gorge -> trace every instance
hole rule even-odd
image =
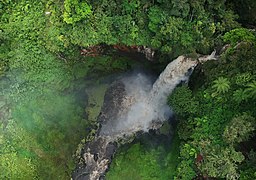
[[[73,180],[91,179],[124,180],[163,180],[172,179],[183,180],[208,179],[247,180],[256,179],[256,66],[256,0],[250,0],[109,0],[0,0],[0,180],[28,180],[32,179],[45,180],[51,179],[62,180],[73,178]],[[208,56],[215,48],[217,51]]]
[[[161,127],[163,122],[169,119],[172,114],[171,109],[166,105],[167,97],[179,83],[188,81],[191,74],[198,63],[202,63],[212,59],[216,60],[215,54],[215,50],[211,55],[202,57],[195,59],[184,56],[180,56],[167,65],[165,69],[160,75],[158,79],[153,83],[144,75],[139,72],[128,77],[124,77],[112,85],[105,96],[105,100],[98,119],[100,126],[97,134],[94,139],[86,143],[82,152],[82,157],[84,161],[84,167],[79,167],[73,174],[73,179],[78,180],[88,179],[89,180],[97,180],[103,178],[108,167],[116,150],[118,141],[122,140],[124,142],[140,131],[147,132],[151,129],[157,129]]]

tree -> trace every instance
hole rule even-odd
[[[237,171],[238,166],[237,164],[242,162],[244,159],[243,153],[235,151],[234,147],[227,147],[223,148],[219,146],[212,146],[203,154],[204,158],[203,162],[199,165],[199,169],[201,170],[203,174],[209,176],[209,177],[224,178],[231,180],[238,179],[239,175]]]
[[[256,23],[256,1],[254,0],[232,0],[231,2],[233,3],[235,12],[239,15],[239,20],[245,25],[252,25]]]
[[[234,101],[239,102],[237,103],[242,103],[240,102],[244,101],[248,99],[248,95],[244,90],[240,88],[240,89],[237,90],[233,93],[233,97]]]
[[[158,33],[160,29],[161,28],[159,28],[161,24],[162,24],[166,21],[167,17],[167,13],[161,9],[161,8],[157,6],[154,6],[150,8],[148,14],[149,23],[148,26],[149,30],[155,33]]]
[[[63,15],[65,23],[72,24],[92,14],[92,7],[86,2],[80,2],[77,0],[65,0],[64,3],[64,8],[65,10]]]
[[[198,111],[198,107],[199,103],[200,102],[196,101],[195,97],[193,97],[192,92],[188,87],[189,86],[180,86],[182,87],[177,87],[171,95],[171,96],[168,97],[168,103],[172,108],[176,114],[183,116],[187,114],[196,114]]]
[[[247,73],[239,73],[236,77],[235,83],[240,86],[243,86],[252,80],[253,77],[251,73],[249,72],[245,72]]]
[[[241,115],[243,116],[238,116],[232,119],[231,121],[226,127],[224,131],[223,136],[227,143],[233,144],[235,143],[239,143],[248,139],[252,133],[255,129],[255,125],[253,125],[253,123],[255,120],[253,117],[246,114]]]
[[[192,167],[191,167],[193,163],[193,161],[189,160],[184,160],[178,165],[177,170],[177,174],[174,179],[177,180],[190,179],[194,179],[196,175],[196,173]]]
[[[29,135],[24,129],[19,127],[11,118],[6,126],[5,129],[3,125],[0,121],[0,172],[0,179],[36,179],[37,174],[35,161],[32,161],[31,157],[27,157],[23,154],[32,154],[31,148],[34,144],[33,137],[29,136]]]
[[[249,30],[244,28],[238,28],[234,29],[226,33],[225,34],[223,37],[224,42],[230,42],[232,46],[233,46],[242,41],[249,42],[254,42],[254,43],[256,42],[256,38],[252,31]]]
[[[215,84],[211,87],[215,88],[217,93],[224,93],[228,92],[228,91],[230,88],[230,83],[227,78],[220,77],[216,80],[212,82]]]
[[[246,93],[248,93],[248,96],[254,99],[256,99],[256,81],[252,81],[254,82],[248,84],[246,89],[245,90]]]

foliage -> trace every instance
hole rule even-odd
[[[27,179],[36,178],[37,174],[35,164],[31,157],[33,154],[31,147],[36,148],[39,146],[35,142],[33,137],[22,128],[17,125],[13,120],[10,120],[7,126],[5,128],[1,122],[0,127],[0,169],[1,173],[0,175],[0,179],[17,179],[18,176],[21,179]],[[30,144],[23,143],[25,142],[30,142]]]
[[[203,83],[196,89],[191,92],[190,88],[178,87],[168,98],[169,105],[173,108],[179,121],[178,128],[178,134],[184,145],[180,147],[180,161],[177,170],[177,179],[191,179],[195,176],[202,176],[202,178],[216,178],[237,179],[241,176],[241,179],[252,178],[254,175],[253,161],[249,160],[248,152],[255,149],[254,145],[249,145],[249,143],[255,135],[255,100],[253,94],[254,90],[255,72],[254,68],[256,64],[255,57],[255,45],[253,44],[242,44],[235,48],[233,52],[228,53],[217,62],[214,61],[203,64],[201,71],[201,75],[204,79]],[[197,109],[196,113],[192,111],[187,111],[187,106],[180,107],[181,104],[186,104],[192,108],[194,104],[186,103],[192,101],[197,102]],[[194,78],[192,82],[197,83],[199,77],[191,76]]]
[[[198,103],[192,95],[192,91],[188,88],[188,86],[183,85],[183,86],[176,88],[172,94],[172,98],[168,98],[168,103],[172,108],[178,115],[185,115],[182,113],[185,113],[194,114],[198,112]],[[178,100],[180,101],[177,101]]]
[[[83,121],[81,115],[83,112],[81,108],[75,104],[72,96],[63,96],[55,92],[45,89],[43,95],[38,96],[37,92],[30,92],[30,97],[24,97],[21,104],[19,101],[13,108],[13,118],[18,127],[22,127],[25,131],[33,136],[33,141],[31,140],[23,139],[22,149],[26,147],[26,144],[30,146],[30,152],[37,154],[31,158],[36,170],[38,177],[45,178],[53,178],[58,175],[60,179],[68,177],[65,171],[70,172],[73,167],[72,155],[74,148],[79,142],[84,129],[86,125]],[[27,159],[27,154],[24,154],[24,159]],[[36,146],[31,142],[39,144]],[[78,133],[74,134],[74,129]],[[17,129],[16,133],[20,131]],[[58,168],[62,166],[61,170]],[[31,176],[33,176],[32,172]]]
[[[256,161],[256,152],[252,150],[248,153],[248,160],[247,158],[244,166],[242,166],[241,174],[240,175],[240,179],[244,180],[251,179],[255,179],[256,175],[256,169],[255,165]]]
[[[161,167],[157,164],[157,156],[156,151],[146,152],[140,144],[135,144],[125,153],[120,154],[121,157],[116,158],[113,164],[115,168],[109,172],[107,178],[112,179],[132,179],[160,179],[159,175],[163,175],[160,172],[164,173],[164,171],[161,171]]]
[[[177,168],[177,177],[176,175],[174,179],[176,180],[183,179],[191,179],[195,178],[196,174],[196,173],[192,167],[191,168],[192,161],[184,160],[182,161],[181,161]]]
[[[256,2],[253,0],[239,0],[233,1],[233,0],[229,2],[233,4],[231,5],[234,6],[234,10],[239,16],[239,21],[243,23],[245,26],[248,25],[252,25],[256,23]]]
[[[59,8],[63,4],[59,2],[47,1],[39,2],[22,0],[9,3],[5,7],[1,12],[0,44],[0,65],[1,69],[0,73],[5,73],[1,79],[0,84],[1,89],[0,95],[6,97],[12,113],[13,123],[8,124],[8,128],[4,128],[3,137],[1,124],[0,169],[0,179],[15,179],[19,177],[22,179],[68,179],[74,167],[74,160],[72,155],[75,151],[77,145],[88,133],[88,128],[92,123],[97,113],[89,116],[92,120],[85,119],[85,114],[84,107],[86,104],[85,93],[86,83],[84,79],[92,77],[97,79],[106,74],[126,70],[130,67],[131,61],[120,58],[113,59],[109,56],[95,58],[83,57],[79,56],[79,48],[71,44],[68,36],[64,35],[67,30],[66,22],[64,24],[61,16],[63,8]],[[80,6],[74,8],[76,1],[67,1],[66,7],[71,8],[73,13],[67,18],[78,24],[78,19],[82,16],[81,20],[85,19],[90,14],[86,15],[81,10],[85,4],[81,4],[77,2]],[[97,111],[91,107],[91,111],[97,112],[101,105],[96,102]],[[44,9],[49,10],[51,14],[49,15],[43,13]],[[7,123],[7,119],[1,119],[1,122]],[[100,93],[103,97],[104,90]],[[89,82],[88,85],[93,86]]]
[[[235,143],[239,143],[243,141],[248,140],[252,133],[255,129],[255,122],[254,118],[248,115],[244,114],[244,115],[233,118],[225,129],[224,133],[223,135],[227,143],[231,143],[231,144]]]
[[[142,45],[160,49],[164,53],[172,53],[174,57],[181,53],[187,53],[195,51],[205,52],[209,51],[215,41],[216,37],[224,32],[240,26],[235,21],[236,17],[233,13],[222,1],[210,4],[205,6],[204,2],[182,1],[178,1],[174,0],[170,1],[149,2],[144,0],[122,1],[112,1],[108,2],[104,0],[96,1],[75,1],[65,0],[63,4],[61,0],[56,1],[51,1],[47,2],[47,8],[51,14],[46,29],[53,33],[48,33],[47,38],[55,39],[52,44],[47,43],[49,48],[59,49],[57,51],[65,52],[66,47],[71,45],[76,45],[85,47],[97,45],[101,43],[108,44]],[[62,15],[64,19],[62,23]],[[54,33],[58,36],[53,36]]]
[[[230,83],[227,78],[220,77],[212,83],[214,83],[214,85],[212,87],[217,90],[215,91],[218,93],[223,93],[227,92],[230,88],[230,84],[229,86]]]
[[[204,174],[206,174],[211,177],[216,177],[230,179],[228,180],[234,179],[238,179],[239,175],[236,170],[237,168],[237,163],[241,163],[244,159],[244,157],[241,152],[236,152],[234,148],[232,147],[223,148],[216,146],[218,147],[215,147],[211,148],[210,152],[206,152],[208,153],[204,156],[204,163],[201,164],[200,169]]]
[[[233,93],[233,100],[239,103],[241,103],[243,101],[247,100],[249,97],[247,93],[242,89],[241,88],[237,90]]]
[[[69,24],[73,24],[78,21],[79,21],[84,18],[92,14],[92,7],[86,2],[81,2],[78,0],[65,0],[64,3],[64,12],[63,17],[65,22]]]
[[[236,45],[238,43],[243,41],[246,42],[250,42],[255,43],[256,41],[256,37],[253,32],[245,28],[238,28],[234,29],[226,33],[225,34],[223,37],[224,42],[230,42],[232,46]]]
[[[190,179],[194,177],[198,171],[198,166],[194,164],[195,156],[200,153],[206,154],[215,160],[207,160],[202,162],[202,171],[217,177],[223,177],[229,174],[225,171],[213,172],[206,167],[216,165],[223,166],[223,162],[219,163],[214,158],[216,154],[208,154],[209,151],[220,153],[220,157],[226,158],[233,176],[237,174],[237,165],[242,159],[241,154],[228,145],[222,135],[229,126],[238,127],[239,122],[229,123],[233,118],[246,111],[255,118],[255,96],[254,89],[256,63],[255,56],[255,36],[252,32],[242,28],[236,29],[241,26],[235,21],[237,17],[224,0],[217,1],[159,0],[155,1],[137,0],[111,1],[101,0],[95,1],[63,0],[44,0],[39,2],[30,0],[11,1],[7,0],[0,2],[0,57],[1,95],[7,98],[12,110],[13,119],[5,130],[1,124],[0,149],[5,154],[0,154],[1,179],[12,179],[18,176],[22,179],[40,178],[45,179],[69,179],[67,173],[74,167],[71,155],[73,148],[86,134],[84,130],[92,122],[84,121],[82,116],[85,110],[81,107],[82,102],[76,102],[81,97],[75,97],[70,93],[78,89],[84,93],[81,79],[104,76],[109,73],[118,72],[129,69],[131,62],[117,58],[113,59],[108,56],[94,58],[88,57],[81,57],[79,51],[84,48],[101,44],[116,45],[114,44],[150,46],[171,57],[190,52],[208,53],[221,39],[221,35],[227,32],[223,40],[234,44],[243,40],[250,43],[242,43],[225,56],[223,62],[209,65],[216,68],[207,68],[207,62],[204,66],[205,83],[197,92],[193,92],[187,87],[180,87],[168,101],[181,119],[178,133],[183,141],[187,141],[181,150],[181,162],[177,170],[177,178]],[[162,148],[147,150],[141,145],[136,144],[126,153],[120,153],[112,175],[119,180],[120,174],[124,173],[125,178],[132,176],[145,179],[172,179],[176,161],[178,156],[166,152]],[[211,84],[220,77],[225,77],[222,83],[217,81],[216,89],[220,94],[211,98],[212,89]],[[95,109],[86,109],[90,113],[89,118],[94,120],[101,105],[95,105]],[[164,164],[159,163],[160,153],[167,154]],[[221,151],[214,150],[216,144],[223,144]],[[231,159],[230,153],[239,158]],[[102,97],[93,100],[102,102]],[[252,129],[247,122],[248,131]],[[103,94],[104,90],[100,89],[99,94]],[[204,149],[208,145],[213,148]],[[237,77],[235,83],[232,77]],[[126,157],[133,162],[127,162]]]
[[[256,81],[254,81],[248,84],[246,90],[245,88],[245,93],[248,93],[248,96],[254,99],[256,99]]]
[[[165,22],[167,17],[167,14],[164,14],[161,9],[157,6],[154,6],[149,9],[148,18],[149,16],[149,22],[148,26],[151,31],[156,33],[160,31],[159,26]]]
[[[111,165],[110,170],[107,174],[107,179],[156,179],[154,180],[161,179],[170,179],[174,177],[174,172],[178,161],[177,157],[178,155],[179,139],[176,137],[172,143],[174,145],[167,151],[161,146],[148,148],[144,145],[140,143],[133,144],[127,149],[125,149],[117,154],[113,161]]]

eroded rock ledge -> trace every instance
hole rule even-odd
[[[105,137],[100,137],[97,133],[95,138],[89,142],[86,143],[82,151],[81,155],[84,163],[79,165],[73,173],[71,178],[74,180],[93,180],[104,179],[105,172],[108,168],[109,164],[111,163],[112,157],[115,152],[117,148],[117,143],[113,142],[109,139]],[[124,85],[121,81],[117,81],[111,85],[106,92],[103,105],[98,120],[100,126],[110,119],[116,118],[118,115],[121,108],[120,106],[126,94]],[[98,131],[100,131],[100,127]]]
[[[152,61],[154,60],[155,50],[152,48],[144,46],[136,46],[138,45],[129,46],[118,44],[116,45],[112,45],[108,46],[104,45],[99,45],[91,46],[86,48],[82,48],[80,51],[80,54],[84,56],[88,56],[95,57],[107,53],[108,49],[114,49],[120,52],[129,53],[140,53],[144,55],[147,60]]]

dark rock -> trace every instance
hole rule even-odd
[[[78,168],[73,172],[72,177],[73,180],[89,180],[89,172],[88,174],[85,170],[85,168],[82,168],[80,167]]]
[[[100,114],[98,118],[98,122],[101,124],[103,124],[110,119],[115,119],[118,115],[120,107],[120,106],[122,103],[123,99],[125,96],[126,95],[125,90],[125,86],[122,82],[118,81],[117,81],[110,86],[106,92],[104,99],[104,101]]]
[[[83,149],[82,155],[83,161],[84,159],[85,164],[77,168],[72,174],[72,179],[77,180],[93,180],[104,179],[106,170],[107,170],[112,159],[113,154],[116,152],[117,147],[117,143],[114,142],[106,137],[102,137],[96,134],[95,138],[91,141],[86,143]],[[106,92],[103,105],[98,119],[99,124],[101,125],[105,123],[109,120],[118,117],[119,110],[123,100],[125,96],[125,85],[121,82],[117,81],[111,85]],[[99,134],[100,129],[99,127],[98,132]]]

